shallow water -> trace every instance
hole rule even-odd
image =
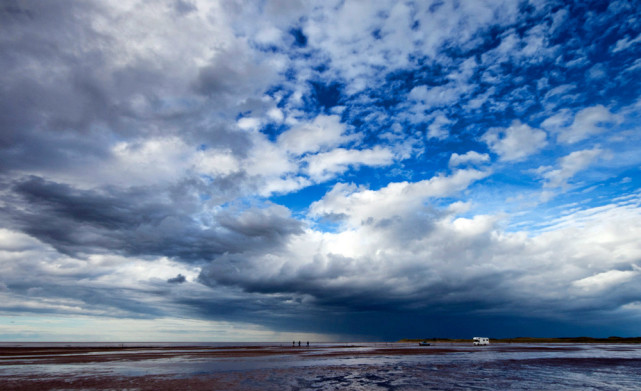
[[[28,354],[0,358],[0,389],[48,389],[47,385],[64,379],[67,389],[97,389],[114,387],[115,382],[128,381],[139,389],[170,389],[169,382],[198,379],[195,389],[223,389],[207,387],[212,384],[225,384],[224,389],[255,389],[326,390],[332,389],[369,390],[413,390],[417,389],[454,390],[641,390],[641,345],[553,344],[496,344],[480,347],[458,344],[438,344],[428,347],[420,347],[415,344],[322,344],[308,348],[262,344],[250,351],[255,344],[237,345],[210,345],[197,349],[183,349],[180,344],[146,345],[142,348],[133,350],[48,355]],[[150,377],[164,380],[147,388]],[[263,351],[264,355],[247,357],[243,354]],[[92,361],[99,356],[101,361],[82,362],[85,358]],[[74,356],[77,362],[62,362]],[[216,356],[208,356],[213,346]],[[97,344],[92,347],[106,346]]]

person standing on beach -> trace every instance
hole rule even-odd
[[[301,341],[299,341],[298,344],[299,348],[301,345]]]
[[[295,341],[292,342],[292,347],[295,347]]]

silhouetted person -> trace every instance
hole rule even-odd
[[[298,344],[299,348],[301,345],[301,341],[299,341]]]
[[[295,347],[295,341],[292,342],[292,347]]]
[[[309,347],[309,341],[307,341],[307,347]]]

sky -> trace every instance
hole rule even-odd
[[[193,0],[33,1],[4,0],[0,6],[0,264],[0,341],[377,341],[427,337],[640,336],[641,332],[641,4],[636,1],[454,0],[426,1],[217,1]]]

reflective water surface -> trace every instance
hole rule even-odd
[[[255,344],[202,344],[198,346],[179,344],[52,344],[47,346],[33,344],[19,347],[0,344],[0,389],[89,389],[122,388],[123,383],[134,389],[168,389],[179,387],[181,382],[193,389],[256,389],[323,390],[336,389],[365,390],[413,390],[417,389],[456,390],[641,390],[641,345],[553,344],[496,344],[480,347],[458,344],[437,344],[427,347],[397,343],[313,344],[310,348],[279,344]]]

